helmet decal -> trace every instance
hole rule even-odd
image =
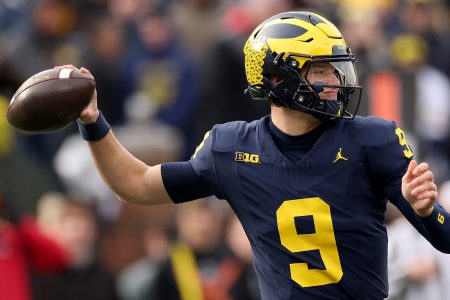
[[[245,67],[247,80],[250,84],[254,86],[258,86],[263,84],[263,69],[264,61],[268,48],[265,36],[261,36],[251,41],[249,40],[246,44],[244,48],[245,60]]]
[[[289,11],[291,12],[287,12],[273,16],[271,17],[261,24],[262,25],[273,20],[280,19],[280,15],[282,15],[282,18],[285,19],[289,19],[289,18],[301,20],[309,22],[312,22],[311,18],[316,15],[313,13],[301,11]]]
[[[308,30],[295,24],[279,23],[280,24],[276,24],[262,28],[256,35],[257,36],[264,36],[268,38],[294,38],[299,37],[306,33],[307,31]]]

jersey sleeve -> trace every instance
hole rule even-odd
[[[203,198],[213,194],[210,190],[195,172],[189,160],[184,162],[179,162],[163,163],[161,166],[161,173],[165,189],[174,203],[180,203]]]
[[[367,132],[367,138],[372,141],[368,144],[368,150],[369,162],[371,170],[376,182],[383,191],[384,195],[388,194],[390,189],[401,189],[401,180],[408,167],[409,162],[413,157],[413,153],[406,140],[405,135],[401,128],[397,127],[395,123],[385,121],[376,124],[372,130]]]
[[[443,252],[450,253],[450,220],[450,216],[441,205],[435,204],[433,212],[430,216],[423,218],[417,215],[409,203],[403,196],[401,190],[402,178],[407,169],[409,162],[413,157],[413,153],[407,142],[403,131],[392,122],[384,126],[380,131],[383,135],[379,136],[374,135],[372,138],[379,139],[380,142],[371,147],[369,154],[369,159],[376,182],[383,192],[383,196],[394,204],[417,230],[437,249]]]
[[[450,253],[450,214],[438,203],[435,204],[432,214],[427,217],[421,217],[416,214],[411,206],[403,196],[402,196],[401,191],[390,196],[390,200],[401,212],[410,223],[438,250],[445,253]]]
[[[203,140],[196,149],[195,152],[191,158],[190,162],[194,171],[214,195],[220,199],[224,199],[225,198],[222,186],[218,176],[215,153],[214,150],[214,144],[218,129],[218,125],[215,125],[212,130],[208,131],[205,135]]]
[[[446,253],[450,253],[450,214],[438,203],[436,203],[433,211],[430,216],[424,218],[420,218],[422,223],[427,231],[428,237],[427,239],[432,243],[434,247],[441,251]]]
[[[162,163],[161,168],[161,173],[164,185],[173,202],[180,203],[215,195],[220,198],[222,194],[216,172],[214,156],[212,149],[212,143],[215,131],[214,129],[206,133],[204,139],[197,148],[191,160],[183,162]]]

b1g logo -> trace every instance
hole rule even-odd
[[[260,161],[259,155],[242,152],[235,152],[235,161],[250,163],[258,164]]]

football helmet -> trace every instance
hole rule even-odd
[[[361,98],[362,87],[358,85],[358,79],[355,67],[355,58],[348,47],[339,30],[329,21],[319,15],[309,12],[286,12],[274,16],[261,23],[251,34],[244,47],[246,76],[248,84],[246,91],[253,100],[271,100],[278,106],[284,106],[292,109],[310,113],[320,120],[325,121],[341,118],[352,119],[357,112]],[[326,81],[310,81],[311,75],[319,64],[330,64],[336,77],[333,84]],[[333,99],[327,100],[321,98],[319,94],[330,89],[335,90]],[[271,80],[276,77],[280,80]]]

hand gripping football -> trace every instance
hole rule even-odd
[[[53,68],[36,74],[25,81],[16,92],[10,102],[6,117],[9,123],[16,128],[22,131],[34,133],[41,133],[57,131],[67,126],[78,118],[80,113],[89,103],[91,97],[95,89],[95,82],[93,77],[78,70],[66,68]]]

